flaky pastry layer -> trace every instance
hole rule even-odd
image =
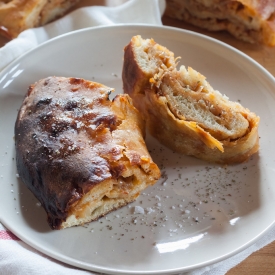
[[[131,98],[127,95],[117,95],[112,101],[108,98],[113,89],[98,83],[76,78],[54,77],[48,77],[31,85],[18,114],[15,126],[16,159],[18,172],[22,180],[42,204],[48,216],[49,225],[54,229],[59,229],[78,225],[95,220],[113,210],[134,201],[142,190],[155,183],[160,176],[160,171],[148,152],[144,140],[145,131],[144,122],[139,113],[132,104]]]
[[[160,142],[175,151],[209,161],[228,164],[246,161],[253,154],[258,151],[259,145],[258,129],[259,117],[238,103],[230,101],[227,97],[212,88],[203,75],[191,68],[186,69],[183,65],[179,70],[176,69],[177,61],[173,53],[166,48],[158,44],[152,39],[143,39],[139,36],[134,36],[125,48],[123,71],[122,75],[124,92],[131,96],[135,105],[145,117],[149,130]]]

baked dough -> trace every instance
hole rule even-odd
[[[259,117],[238,103],[229,101],[227,97],[212,88],[204,76],[193,69],[181,66],[179,70],[176,69],[177,61],[174,57],[174,53],[157,43],[152,39],[142,39],[140,35],[132,37],[131,41],[125,48],[123,70],[122,75],[124,92],[131,96],[134,104],[144,116],[150,133],[166,146],[177,152],[193,156],[207,161],[228,164],[246,161],[251,155],[258,151],[259,145],[258,129]]]
[[[275,0],[237,0],[239,1],[228,0],[167,0],[167,5],[166,14],[170,17],[180,19],[197,26],[212,31],[217,31],[226,30],[234,36],[239,39],[253,43],[258,42],[271,46],[275,45]]]
[[[67,1],[61,0],[50,0],[52,1],[44,0],[5,0],[0,2],[0,34],[10,39],[16,38],[21,32],[27,29],[36,27],[44,25],[49,22],[64,14],[67,10],[77,3],[80,0],[71,0]]]
[[[48,218],[48,222],[52,229],[59,229],[82,224],[95,220],[111,211],[123,206],[135,200],[146,187],[155,183],[160,176],[160,171],[149,155],[144,141],[145,127],[138,111],[134,108],[128,95],[117,95],[112,101],[108,99],[112,89],[101,84],[77,78],[49,77],[31,85],[20,109],[15,126],[16,159],[18,172],[22,180],[38,199],[46,211]]]

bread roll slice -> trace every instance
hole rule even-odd
[[[259,147],[258,126],[260,118],[238,103],[230,101],[227,97],[212,88],[203,75],[191,68],[186,69],[183,65],[179,70],[176,69],[177,61],[173,53],[166,48],[158,44],[152,39],[142,39],[140,35],[132,37],[131,41],[125,48],[123,70],[122,75],[124,92],[130,95],[136,108],[145,116],[149,132],[162,143],[174,151],[193,156],[207,161],[225,164],[237,163],[245,161],[253,154],[257,152]]]
[[[219,0],[167,0],[167,7],[165,14],[170,17],[185,21],[190,24],[212,31],[221,31],[225,30],[237,38],[252,43],[261,43],[270,46],[275,46],[275,0],[269,0]]]
[[[16,38],[21,32],[27,29],[42,26],[51,21],[61,16],[68,10],[80,0],[72,0],[68,1],[60,0],[53,0],[49,1],[45,0],[7,0],[0,2],[0,34],[10,39]]]
[[[76,78],[54,77],[48,77],[31,85],[20,109],[15,126],[16,163],[19,175],[22,180],[41,203],[47,213],[49,226],[53,229],[60,229],[83,224],[97,219],[102,216],[135,200],[146,187],[155,183],[160,177],[159,169],[150,156],[144,141],[145,129],[144,122],[139,113],[132,104],[131,98],[127,95],[118,95],[111,101],[109,95],[113,89],[98,83]]]

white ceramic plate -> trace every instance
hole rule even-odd
[[[233,255],[251,244],[264,233],[275,222],[275,148],[274,144],[275,112],[275,82],[273,77],[254,61],[236,50],[217,41],[198,34],[168,27],[138,26],[129,25],[86,29],[63,36],[44,44],[20,58],[0,74],[0,214],[1,222],[21,239],[33,247],[56,259],[84,269],[115,274],[162,274],[182,272],[214,263]],[[122,93],[121,73],[123,58],[123,48],[135,34],[140,34],[145,38],[151,38],[175,52],[175,56],[182,56],[181,64],[193,67],[206,76],[213,87],[257,113],[261,117],[260,130],[260,152],[251,158],[248,163],[232,166],[222,167],[171,152],[149,137],[147,143],[153,158],[162,170],[163,177],[155,186],[148,189],[140,196],[136,202],[86,226],[51,232],[46,222],[46,215],[33,196],[16,176],[15,153],[13,136],[14,124],[18,110],[29,85],[37,80],[51,75],[80,77],[99,82],[115,88],[117,93]],[[144,214],[135,213],[135,205],[143,208]]]

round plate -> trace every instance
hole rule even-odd
[[[1,222],[22,240],[38,250],[58,260],[84,269],[113,274],[162,274],[182,272],[214,263],[231,256],[250,245],[275,222],[275,150],[274,141],[275,115],[274,78],[263,68],[247,56],[227,45],[202,35],[174,28],[139,25],[121,25],[86,29],[71,33],[52,40],[29,52],[8,66],[0,75],[0,188],[0,212]],[[29,85],[42,78],[53,75],[79,77],[102,83],[116,89],[116,93],[123,93],[121,76],[124,46],[128,44],[132,36],[138,34],[145,38],[153,38],[182,58],[180,64],[192,67],[207,77],[211,85],[234,101],[239,101],[243,105],[260,116],[260,151],[246,163],[232,166],[221,166],[208,163],[170,151],[151,137],[147,137],[147,145],[154,160],[159,166],[162,172],[162,178],[152,187],[145,190],[135,202],[87,225],[53,232],[47,224],[45,212],[32,194],[17,177],[15,161],[14,132],[14,125],[18,110]]]

